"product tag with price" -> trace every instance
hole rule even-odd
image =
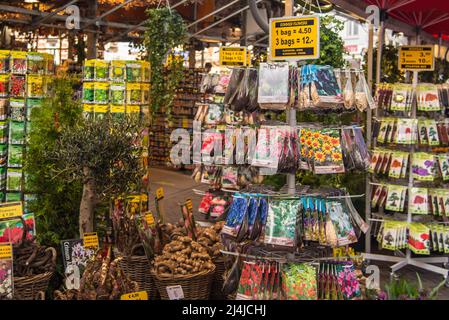
[[[146,291],[141,291],[139,292],[134,292],[121,295],[120,300],[148,300],[148,295]]]
[[[399,58],[398,65],[400,70],[421,71],[434,71],[434,45],[418,46],[411,46],[403,46],[399,47]]]
[[[192,201],[191,199],[187,199],[187,202],[186,200],[185,204],[187,208],[190,212],[193,210],[193,206]]]
[[[184,299],[184,295],[182,287],[183,286],[177,285],[173,286],[170,286],[166,287],[166,290],[170,300],[179,300]]]
[[[157,200],[160,200],[164,198],[164,191],[162,187],[161,187],[157,189],[156,192],[156,196]]]
[[[10,218],[21,217],[23,214],[23,206],[22,202],[14,202],[10,203],[0,204],[0,219]]]
[[[281,60],[291,60],[295,61],[299,60],[316,59],[320,58],[320,20],[318,16],[303,16],[299,17],[272,18],[270,20],[270,24],[269,39],[270,57],[272,61]]]
[[[247,65],[247,48],[243,47],[220,47],[219,58],[220,65],[225,66],[240,66],[242,67]]]
[[[98,249],[99,247],[99,241],[98,236],[96,232],[92,232],[94,233],[84,233],[83,238],[83,246],[86,248]]]
[[[149,211],[149,212],[145,214],[145,220],[148,225],[154,225],[155,222],[154,217],[151,211]]]

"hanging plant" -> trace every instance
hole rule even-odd
[[[176,59],[170,59],[171,61],[167,68],[166,72],[164,72],[164,63],[171,52],[177,47],[181,46],[184,42],[186,38],[186,27],[182,18],[176,11],[166,7],[154,9],[148,9],[147,12],[148,17],[144,39],[144,46],[148,55],[151,71],[151,82],[150,97],[152,112],[153,114],[165,106],[167,114],[170,114],[170,106],[174,97],[175,89],[182,77],[182,63]]]

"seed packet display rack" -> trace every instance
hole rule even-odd
[[[418,268],[440,274],[446,279],[446,283],[448,284],[448,280],[449,270],[446,268],[449,262],[449,257],[445,256],[423,257],[419,257],[419,258],[412,256],[412,251],[407,247],[404,252],[399,250],[395,250],[395,256],[371,253],[371,247],[370,243],[372,233],[368,231],[367,236],[366,254],[365,252],[364,257],[367,261],[373,260],[378,261],[390,262],[394,263],[391,267],[391,277],[394,278],[397,271],[408,265],[414,266]],[[409,176],[407,185],[409,198],[407,210],[407,215],[406,219],[407,223],[413,222],[413,216],[410,209],[412,202],[410,199],[410,190],[415,186],[412,172],[413,158],[416,154],[417,148],[415,144],[412,144],[409,151],[410,155],[408,164]],[[376,183],[370,183],[370,189],[371,191],[366,193],[367,211],[367,215],[371,230],[373,222],[384,222],[383,215],[375,214],[368,209],[370,205],[373,187]],[[417,119],[417,99],[415,98],[411,104],[410,119]],[[418,71],[413,71],[412,91],[415,93],[418,85]],[[367,122],[370,122],[374,120],[371,113],[368,113]],[[367,135],[371,135],[373,132],[367,132]],[[443,266],[441,267],[434,265],[439,264]],[[372,146],[375,146],[375,140]],[[372,182],[372,177],[370,174],[370,178]]]

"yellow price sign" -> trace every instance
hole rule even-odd
[[[18,217],[22,216],[23,212],[23,207],[22,202],[10,202],[12,203],[8,203],[2,204],[0,206],[0,219],[11,218]]]
[[[157,189],[156,192],[156,196],[157,200],[160,200],[164,198],[164,191],[162,187],[161,187]]]
[[[220,65],[225,66],[246,66],[247,64],[247,48],[243,47],[220,47],[219,58]]]
[[[13,257],[12,252],[12,244],[10,243],[1,243],[0,246],[0,259],[10,259]]]
[[[182,121],[182,127],[185,128],[189,128],[189,119],[187,118],[183,118]]]
[[[425,46],[403,46],[399,47],[399,58],[398,65],[400,70],[423,71],[434,71],[434,45],[427,45]]]
[[[121,300],[148,300],[148,295],[146,291],[142,291],[138,292],[134,292],[121,295],[120,301]]]
[[[191,211],[193,208],[193,204],[191,199],[188,199],[185,203],[186,206],[189,211]]]
[[[153,212],[149,212],[145,214],[145,220],[148,225],[153,225],[155,222],[154,217],[152,213]]]
[[[320,21],[318,16],[302,16],[300,17],[270,18],[270,23],[269,42],[270,54],[271,60],[295,60],[318,59],[320,56]]]
[[[98,249],[99,247],[99,241],[98,236],[96,232],[92,232],[94,233],[84,233],[83,238],[83,246],[86,248],[93,248]]]
[[[246,66],[250,67],[251,65],[251,54],[249,50],[247,50],[247,57]]]

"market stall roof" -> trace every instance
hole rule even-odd
[[[435,0],[365,0],[366,3],[370,5],[375,5],[386,12],[390,16],[401,21],[433,35],[436,37],[440,34],[449,39],[449,1]]]

